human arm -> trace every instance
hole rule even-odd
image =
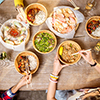
[[[48,89],[47,98],[47,100],[56,100],[55,97],[56,89],[57,83],[54,83],[50,81]]]
[[[20,6],[24,7],[23,0],[14,0],[15,7]]]
[[[27,84],[30,84],[32,77],[31,73],[30,75],[23,76],[19,82],[11,89],[12,93],[16,93],[20,88]]]
[[[97,61],[94,60],[92,56],[91,51],[81,50],[79,53],[89,64],[94,65],[96,61],[96,63],[97,63],[94,67],[99,73],[100,71],[100,65]]]
[[[14,86],[2,94],[1,97],[2,99],[0,100],[10,100],[15,96],[17,91],[23,86],[27,84],[25,83],[29,84],[31,81],[32,77],[31,73],[30,75],[23,76],[19,82]]]
[[[14,3],[16,8],[18,12],[18,15],[16,17],[18,20],[23,21],[27,23],[25,16],[24,7],[23,0],[14,0]]]
[[[61,71],[64,67],[69,66],[67,65],[62,65],[59,60],[58,57],[57,53],[54,60],[53,68],[52,75],[57,76],[58,76]],[[48,89],[47,98],[47,100],[56,100],[55,97],[56,89],[57,83],[55,83],[51,81],[50,81]]]

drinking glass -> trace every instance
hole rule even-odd
[[[94,13],[90,11],[93,11],[95,8],[97,3],[96,0],[87,0],[85,7],[84,15],[87,17],[88,16],[94,15],[92,14]]]

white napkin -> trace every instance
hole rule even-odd
[[[0,41],[5,47],[9,49],[13,49],[15,51],[24,51],[25,49],[25,40],[19,45],[13,45],[6,43],[2,40],[1,36],[3,36],[3,35],[2,31],[4,26],[9,25],[10,22],[15,21],[19,22],[20,23],[25,27],[26,27],[26,30],[30,29],[29,28],[29,24],[25,24],[25,23],[15,19],[10,19],[5,22],[3,24],[0,29]],[[25,34],[26,34],[27,36],[28,32],[27,30]]]
[[[70,32],[63,34],[62,34],[58,32],[52,28],[52,17],[48,17],[46,21],[46,23],[49,29],[53,32],[58,36],[62,38],[69,38],[67,39],[72,38],[73,38],[75,33],[75,29],[74,29]],[[54,10],[64,8],[70,8],[74,13],[77,19],[77,24],[83,22],[84,18],[84,15],[80,12],[78,11],[73,9],[73,8],[66,6],[57,6],[59,7],[55,7]]]

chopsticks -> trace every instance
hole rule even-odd
[[[25,71],[26,75],[30,74],[30,72],[28,64],[28,59],[26,57],[25,69]],[[28,79],[26,82],[26,86],[28,89]]]
[[[78,52],[76,53],[71,54],[71,55],[75,55],[80,53]],[[84,50],[86,51],[90,51],[92,49],[86,49],[88,50]],[[81,52],[82,52],[82,51],[81,50]]]
[[[81,8],[77,6],[76,5],[73,0],[67,0],[75,7],[74,10],[77,10]]]

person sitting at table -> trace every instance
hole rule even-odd
[[[56,92],[57,81],[58,83],[57,79],[58,81],[59,76],[58,76],[61,71],[64,67],[68,66],[70,65],[62,65],[59,60],[58,57],[57,53],[55,59],[54,58],[53,70],[52,74],[50,74],[50,79],[49,79],[50,81],[47,94],[47,100],[67,100],[67,92],[66,94],[67,90],[57,90]],[[99,90],[98,88],[90,92],[88,92],[89,90],[88,91],[86,90],[84,95],[81,94],[84,92],[77,93],[69,98],[68,99],[69,100],[100,100],[100,88]],[[93,59],[91,53],[91,51],[87,51],[83,50],[78,52],[80,53],[79,54],[93,67],[99,72],[100,72],[100,64],[98,63],[94,60]]]
[[[31,75],[26,75],[22,77],[18,83],[14,86],[12,87],[8,90],[2,94],[0,96],[0,100],[10,100],[15,96],[17,91],[22,87],[27,84],[30,84],[31,83],[32,75],[30,74]]]
[[[14,3],[16,8],[18,12],[18,15],[16,17],[18,20],[23,21],[26,23],[27,23],[27,21],[25,17],[24,7],[23,0],[14,0]]]

